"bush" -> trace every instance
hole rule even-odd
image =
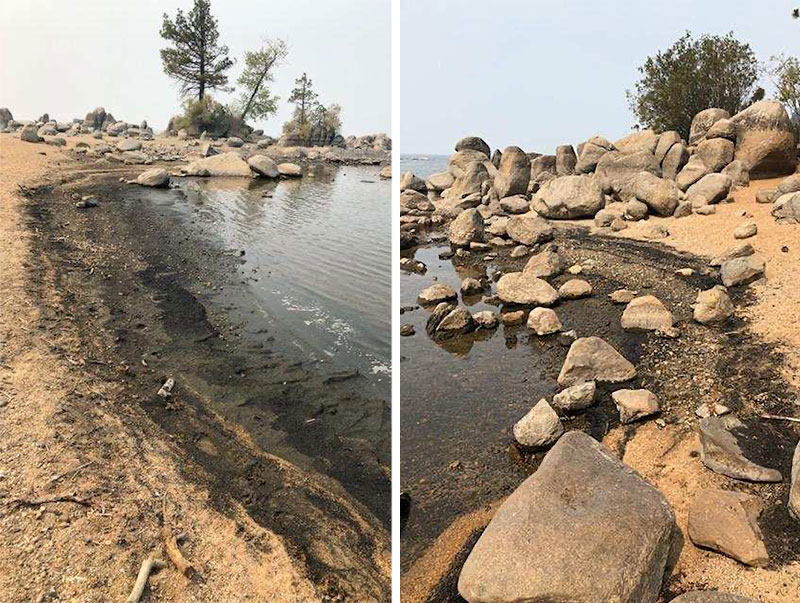
[[[229,136],[239,129],[237,121],[227,107],[213,100],[210,96],[206,95],[203,99],[188,99],[183,103],[184,114],[174,121],[175,130],[186,129],[190,135],[197,136],[204,131],[213,136]]]

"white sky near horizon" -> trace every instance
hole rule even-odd
[[[557,144],[576,144],[598,133],[613,141],[627,133],[637,120],[628,107],[625,91],[633,88],[646,57],[669,47],[688,29],[695,35],[733,33],[738,40],[749,43],[760,61],[779,53],[800,56],[800,20],[791,19],[792,8],[800,6],[799,0],[673,0],[669,2],[622,0],[400,0],[400,149],[403,154],[450,154],[456,141],[466,135],[481,135],[492,148],[516,145],[527,151],[553,153]],[[772,90],[767,79],[762,84],[769,96]]]
[[[0,107],[8,107],[16,119],[35,119],[45,112],[62,122],[81,117],[101,105],[117,119],[137,123],[144,119],[158,131],[163,130],[171,116],[180,112],[179,87],[163,73],[159,50],[167,44],[159,35],[164,11],[173,17],[178,7],[188,13],[194,0],[0,0]],[[228,73],[232,85],[243,67],[243,51],[257,48],[264,38],[284,38],[289,48],[288,59],[276,70],[272,90],[281,97],[278,113],[262,122],[248,122],[276,136],[293,109],[287,102],[296,77],[307,71],[322,104],[339,103],[342,107],[343,133],[359,135],[378,132],[391,132],[391,1],[387,0],[212,0],[212,12],[218,20],[220,43],[229,45],[230,57],[239,61]],[[212,95],[220,101],[229,100],[230,95],[212,91]]]

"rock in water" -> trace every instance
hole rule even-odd
[[[506,603],[528,601],[568,601],[572,603],[654,603],[657,599],[676,527],[674,515],[664,496],[606,451],[600,443],[582,432],[572,431],[563,436],[548,453],[537,471],[512,493],[499,509],[476,544],[462,568],[457,591],[470,603]]]
[[[277,164],[269,157],[265,155],[255,155],[248,158],[247,162],[251,169],[260,176],[266,178],[278,178],[280,175]]]
[[[552,309],[548,308],[539,307],[532,310],[528,316],[527,326],[540,336],[550,335],[561,331],[563,327],[561,322],[557,315]]]
[[[756,482],[778,482],[783,479],[779,471],[757,465],[745,457],[740,447],[735,432],[744,429],[745,425],[732,415],[707,417],[699,422],[701,450],[701,459],[704,465],[713,471],[732,478]]]
[[[658,398],[653,393],[648,390],[642,389],[638,390],[626,389],[621,389],[612,393],[612,398],[619,412],[621,423],[626,424],[660,412],[660,406]]]
[[[757,520],[760,513],[760,501],[754,496],[739,492],[716,489],[707,489],[699,492],[690,505],[688,519],[688,534],[691,541],[697,546],[711,549],[722,553],[748,565],[762,567],[768,563],[769,558]]]
[[[794,172],[796,164],[795,136],[792,122],[781,102],[773,100],[762,100],[751,105],[731,118],[736,132],[735,158],[749,167],[750,178],[762,178],[773,177]]]
[[[523,446],[529,448],[543,448],[552,445],[565,432],[560,419],[557,414],[545,399],[541,399],[527,414],[514,425],[513,432],[516,441]]]
[[[788,504],[790,514],[796,519],[800,521],[800,442],[798,442],[794,452],[791,473],[791,485]]]
[[[282,163],[277,166],[278,171],[280,175],[286,178],[296,178],[302,176],[302,169],[299,165],[292,163]]]
[[[558,409],[567,412],[573,412],[590,407],[594,403],[596,391],[596,385],[594,381],[590,381],[569,387],[554,395],[552,405]]]
[[[621,319],[621,325],[624,330],[637,331],[648,331],[652,330],[667,331],[673,326],[673,317],[671,312],[664,306],[662,302],[652,295],[636,297],[628,304],[623,312]]]
[[[452,222],[449,229],[449,240],[453,245],[462,246],[466,246],[473,242],[482,241],[484,237],[484,220],[478,210],[473,208],[462,211]]]
[[[497,283],[497,294],[502,302],[523,305],[552,306],[558,299],[558,292],[544,280],[519,272],[504,274]]]
[[[463,307],[456,307],[443,318],[436,327],[436,332],[451,335],[467,333],[474,330],[475,326],[470,311]]]
[[[519,194],[526,194],[531,174],[531,167],[530,160],[526,154],[518,147],[511,146],[503,150],[499,167],[493,185],[499,199]]]
[[[472,316],[473,320],[477,328],[489,329],[493,329],[497,327],[499,323],[497,315],[493,312],[489,310],[478,312]]]
[[[534,212],[526,214],[512,216],[508,221],[506,227],[507,235],[514,241],[520,244],[530,246],[550,241],[554,238],[554,229],[547,221]]]
[[[717,286],[707,290],[699,292],[694,308],[694,320],[702,324],[706,324],[723,322],[733,314],[734,308],[725,288],[720,286]]]
[[[425,289],[418,295],[417,302],[422,305],[431,305],[443,302],[457,299],[457,294],[455,290],[447,284],[437,283]]]
[[[162,168],[152,168],[141,173],[136,179],[136,183],[140,185],[152,187],[167,187],[170,182],[170,177],[167,171]]]
[[[715,591],[692,591],[683,594],[676,598],[672,599],[670,603],[760,603],[753,599],[741,596]]]
[[[598,337],[587,337],[578,339],[571,345],[557,381],[562,386],[570,386],[590,381],[597,381],[615,383],[627,381],[635,377],[636,372],[635,367],[607,342]]]
[[[192,176],[212,176],[251,177],[252,173],[249,165],[235,152],[228,152],[209,157],[192,162],[183,169],[186,174]]]
[[[720,273],[723,284],[728,287],[748,284],[763,277],[765,272],[765,262],[759,255],[749,255],[728,260],[722,263]]]

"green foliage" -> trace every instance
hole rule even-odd
[[[310,117],[310,121],[313,126],[321,128],[327,131],[339,132],[341,128],[341,107],[337,104],[331,105],[327,108],[321,104],[317,104],[311,112]]]
[[[281,40],[268,40],[260,50],[245,52],[245,68],[236,83],[243,88],[236,105],[241,121],[248,117],[255,119],[262,119],[274,114],[277,110],[278,97],[272,94],[267,84],[273,81],[272,69],[284,60],[288,53],[285,43]]]
[[[164,13],[160,36],[173,45],[160,51],[165,73],[170,77],[179,81],[182,96],[195,95],[202,101],[207,89],[225,89],[228,79],[224,72],[234,64],[228,57],[228,46],[218,44],[219,33],[216,19],[210,14],[210,0],[194,0],[194,7],[185,15],[179,8],[173,21]]]
[[[305,72],[301,77],[295,80],[295,86],[287,102],[295,104],[295,109],[293,118],[299,127],[305,126],[308,120],[308,115],[315,106],[317,102],[317,95],[313,90],[311,78],[310,80]]]
[[[229,110],[223,105],[215,101],[207,94],[203,99],[188,99],[183,103],[184,113],[174,124],[175,129],[186,129],[194,134],[199,134],[205,131],[214,136],[225,136],[231,134],[235,128],[236,122]]]
[[[635,92],[627,92],[630,107],[642,124],[658,131],[677,130],[683,137],[688,138],[691,121],[698,112],[711,107],[724,108],[733,115],[749,104],[757,90],[753,88],[758,78],[759,66],[755,56],[749,45],[737,41],[731,32],[724,36],[714,36],[704,35],[696,39],[688,31],[668,49],[648,58],[639,70],[643,77],[635,84]]]
[[[786,106],[790,115],[795,122],[800,119],[800,61],[795,57],[786,57],[782,55],[777,55],[772,57],[769,71],[771,75],[776,89],[775,98]]]

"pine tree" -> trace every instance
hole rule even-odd
[[[295,81],[296,86],[287,102],[295,104],[295,118],[298,126],[302,128],[308,120],[308,115],[315,106],[317,102],[317,95],[312,88],[312,82],[305,72],[303,75]]]
[[[218,44],[219,33],[216,20],[211,14],[209,0],[194,0],[194,7],[185,15],[179,8],[173,21],[164,13],[160,36],[172,43],[172,47],[160,50],[165,73],[180,83],[182,96],[197,94],[198,101],[203,99],[207,89],[224,89],[228,81],[225,73],[233,64],[228,55],[228,46]]]

